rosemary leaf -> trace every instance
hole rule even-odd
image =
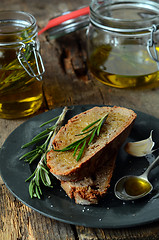
[[[90,145],[94,138],[97,130],[96,128],[92,133],[92,134],[89,140],[88,145]]]
[[[40,200],[40,195],[39,194],[37,185],[35,185],[34,188],[33,197],[39,198]]]
[[[29,193],[32,199],[33,198],[33,194],[34,190],[33,192],[34,185],[34,182],[32,180],[29,185]]]
[[[85,132],[75,135],[76,136],[84,135],[91,132],[95,129],[97,128],[95,127],[94,127],[89,130]]]
[[[58,116],[57,116],[54,118],[40,125],[40,127],[42,127],[58,119],[60,115]]]
[[[35,185],[35,189],[36,195],[35,196],[39,198],[40,200],[41,198],[39,193],[39,189],[37,185]]]
[[[36,172],[35,182],[38,187],[40,184],[39,180],[40,182],[40,172],[38,168]]]
[[[49,134],[45,134],[44,136],[40,137],[25,144],[21,147],[23,149],[37,143],[42,140],[46,138]]]
[[[77,145],[82,143],[85,138],[86,140],[87,136],[85,136],[85,137],[74,142],[66,147],[62,149],[55,149],[53,148],[54,151],[61,152],[68,151],[72,149],[76,148]]]
[[[47,128],[47,129],[37,135],[33,138],[32,139],[33,141],[38,139],[42,137],[42,136],[46,136],[44,137],[48,136],[48,133],[52,131],[51,129]]]
[[[31,162],[33,157],[32,155],[31,157],[27,158],[26,157],[24,161],[30,164],[30,160]]]
[[[35,171],[31,174],[33,175],[29,175],[31,176],[29,177],[24,181],[26,182],[30,181],[35,175],[36,171],[36,168]]]
[[[82,131],[83,132],[87,130],[89,128],[94,125],[101,120],[99,119],[97,120],[85,127]]]
[[[42,195],[42,189],[41,191],[40,184],[38,187],[40,195]]]
[[[108,116],[108,114],[106,115],[102,118],[101,119],[101,120],[98,127],[97,132],[97,136],[99,136],[100,132],[102,126],[106,120]]]
[[[26,162],[29,162],[30,165],[35,159],[37,159],[40,155],[42,153],[38,153],[34,155],[35,156],[31,158]]]
[[[43,165],[42,163],[41,168],[42,169],[44,169],[42,170],[48,174],[49,174],[49,172]]]
[[[76,146],[74,152],[73,157],[75,157],[78,147],[82,144],[81,143],[80,141]]]
[[[47,185],[45,177],[45,175],[42,168],[40,170],[40,176],[42,181],[45,186]]]
[[[84,151],[84,149],[86,144],[86,140],[85,140],[81,148],[76,160],[78,162],[80,158],[81,158]]]
[[[19,159],[20,160],[24,159],[24,158],[33,156],[36,151],[37,153],[37,149],[35,149],[21,156]]]
[[[45,173],[47,172],[44,173],[47,184],[47,186],[51,186],[51,181],[49,175],[49,173]]]

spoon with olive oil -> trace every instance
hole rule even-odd
[[[145,196],[151,192],[153,188],[152,184],[149,182],[148,177],[149,174],[152,169],[158,164],[159,160],[159,155],[149,166],[145,172],[143,174],[139,176],[135,176],[131,175],[125,176],[119,179],[115,185],[114,190],[116,197],[122,200],[133,200],[138,199]]]

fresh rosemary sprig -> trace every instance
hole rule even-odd
[[[54,187],[51,184],[51,180],[49,175],[49,171],[46,165],[43,161],[40,161],[32,175],[27,179],[26,178],[26,182],[29,181],[30,181],[29,188],[29,193],[31,197],[31,198],[36,197],[38,197],[40,200],[42,193],[41,187],[41,183],[45,186],[50,187]]]
[[[72,143],[66,147],[62,149],[52,149],[55,151],[61,152],[68,151],[74,149],[73,157],[75,157],[77,151],[80,146],[81,146],[80,150],[76,159],[76,161],[79,161],[82,156],[83,153],[87,142],[88,140],[88,147],[91,144],[95,136],[99,136],[100,132],[102,126],[106,120],[108,116],[108,112],[106,115],[90,124],[81,131],[83,132],[75,136],[85,135],[84,136],[84,137]]]
[[[29,188],[29,193],[31,197],[31,198],[36,197],[40,199],[42,194],[41,185],[47,186],[48,187],[52,187],[51,182],[50,173],[46,163],[46,156],[47,152],[51,149],[53,139],[61,127],[63,123],[63,121],[68,110],[68,109],[69,108],[65,107],[62,112],[59,116],[45,123],[40,126],[41,127],[57,119],[56,123],[52,127],[45,130],[36,136],[28,143],[23,145],[22,148],[25,148],[31,145],[35,144],[45,138],[46,139],[44,143],[40,146],[36,146],[36,148],[20,157],[20,160],[25,159],[23,160],[27,162],[30,164],[38,158],[40,158],[40,159],[34,172],[33,173],[25,182],[30,181]]]

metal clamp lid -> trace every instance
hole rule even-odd
[[[22,47],[21,47],[17,56],[18,59],[20,63],[25,70],[28,74],[30,77],[34,77],[39,81],[43,80],[42,79],[42,75],[44,74],[45,70],[41,55],[40,54],[39,50],[37,49],[37,45],[34,40],[32,42],[24,44],[22,44]],[[30,64],[28,55],[29,57],[33,52],[35,60],[37,72],[36,74]],[[24,64],[25,65],[25,62],[28,68],[28,70]],[[26,51],[28,54],[26,57]]]
[[[150,28],[151,33],[151,37],[150,38],[147,42],[147,50],[152,60],[154,60],[157,64],[159,70],[159,61],[158,54],[156,48],[156,42],[154,40],[154,33],[157,32],[158,28],[159,30],[159,25],[153,25],[151,29]],[[154,55],[152,52],[153,49]]]

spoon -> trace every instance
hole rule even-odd
[[[120,199],[123,200],[133,200],[138,199],[145,196],[151,192],[153,188],[152,184],[149,182],[148,177],[149,174],[152,169],[156,166],[159,161],[159,155],[149,166],[145,172],[143,174],[139,176],[135,176],[131,175],[125,176],[119,179],[115,185],[114,190],[115,196]]]

